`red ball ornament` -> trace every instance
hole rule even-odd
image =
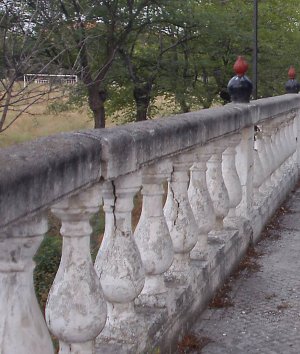
[[[294,66],[290,66],[288,73],[288,75],[289,79],[293,79],[291,80],[295,79],[296,75],[296,72]]]
[[[234,70],[237,76],[241,77],[245,75],[245,74],[248,69],[248,64],[244,58],[242,57],[244,56],[238,56],[238,57],[233,67]]]

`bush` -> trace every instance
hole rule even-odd
[[[49,222],[50,228],[34,258],[36,265],[34,273],[34,282],[36,295],[42,310],[44,310],[49,292],[57,272],[60,263],[62,246],[62,238],[59,233],[60,223],[58,219],[51,214],[49,216]],[[93,228],[93,232],[91,236],[91,249],[92,259],[94,260],[96,256],[103,237],[104,225],[104,214],[102,210],[91,218],[91,224]]]

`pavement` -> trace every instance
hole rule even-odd
[[[260,241],[242,262],[235,274],[228,281],[226,286],[212,304],[201,316],[190,331],[192,337],[199,345],[194,345],[194,349],[182,351],[188,353],[217,354],[243,354],[247,353],[274,354],[300,354],[300,188],[290,195],[287,201],[279,210],[265,230]],[[200,343],[204,344],[202,350]]]

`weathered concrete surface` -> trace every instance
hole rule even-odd
[[[176,343],[173,338],[179,338],[180,334],[186,333],[204,309],[220,283],[223,283],[225,279],[230,273],[246,249],[252,234],[247,221],[241,227],[241,231],[228,229],[210,235],[209,242],[207,261],[192,260],[190,266],[190,278],[188,282],[180,282],[171,276],[166,276],[165,281],[168,289],[167,306],[162,308],[154,306],[147,307],[142,304],[137,304],[135,309],[138,315],[135,322],[139,324],[137,336],[140,340],[130,343],[122,341],[122,337],[114,338],[105,338],[105,329],[96,340],[96,353],[114,354],[115,353],[129,354],[136,353],[174,353],[176,350]]]
[[[87,186],[97,182],[100,178],[111,179],[133,172],[154,161],[189,150],[197,146],[203,145],[222,136],[250,127],[270,117],[291,112],[300,107],[299,95],[288,94],[271,98],[253,101],[249,104],[229,104],[223,107],[213,108],[149,121],[136,123],[114,128],[94,130],[85,130],[42,138],[35,141],[0,150],[0,212],[1,216],[0,227],[6,226],[31,213],[32,214],[48,207],[59,200]]]
[[[89,257],[87,214],[95,213],[100,202],[100,196],[92,195],[99,201],[96,208],[94,204],[81,207],[81,193],[77,198],[74,193],[85,192],[87,187],[102,188],[105,181],[111,184],[109,193],[103,190],[104,208],[106,213],[105,250],[101,247],[100,253],[102,258],[100,279],[105,297],[109,305],[106,326],[97,338],[97,349],[99,353],[108,353],[109,345],[114,351],[123,344],[122,353],[138,353],[158,351],[165,353],[173,350],[174,339],[188,330],[218,288],[225,280],[244,253],[249,243],[258,236],[259,232],[274,210],[293,185],[298,175],[296,163],[296,138],[300,132],[298,111],[300,100],[298,95],[287,95],[242,105],[232,105],[161,119],[108,129],[68,133],[42,139],[0,151],[0,200],[2,253],[6,255],[6,243],[15,246],[14,234],[4,229],[18,222],[19,230],[25,218],[39,213],[56,202],[55,210],[61,209],[62,231],[64,242],[61,266],[54,284],[52,295],[62,289],[53,303],[49,300],[52,318],[47,317],[49,326],[62,342],[61,352],[69,351],[82,353],[93,346],[93,340],[101,326],[93,318],[97,312],[97,295],[85,293],[90,290],[98,292],[93,279]],[[161,252],[161,258],[166,266],[154,271],[146,269],[146,273],[154,285],[152,274],[161,280],[154,290],[149,281],[146,296],[151,295],[151,301],[140,301],[138,297],[143,288],[144,268],[138,250],[132,237],[131,216],[133,197],[142,184],[139,177],[140,170],[155,168],[166,159],[173,160],[172,173],[170,184],[178,207],[178,215],[171,219],[182,231],[169,243],[167,252]],[[197,161],[184,156],[206,147],[209,154],[213,155],[208,162],[208,185],[212,179],[217,182],[209,189],[217,212],[218,224],[212,227],[212,235],[208,235],[207,250],[201,260],[189,261],[188,253],[197,240],[198,232],[191,230],[191,213],[187,196],[188,175],[185,163]],[[147,216],[147,232],[148,248],[162,251],[161,241],[166,238],[160,223],[162,215],[162,184],[167,176],[165,172],[148,170],[143,181],[143,199],[152,199],[146,209],[151,210]],[[254,125],[262,122],[262,160],[265,166],[263,185],[257,183],[256,188],[261,188],[262,192],[255,209],[251,211],[252,185],[251,180],[255,171],[253,160]],[[223,170],[230,194],[228,198],[222,174],[222,154],[224,150],[237,145],[230,140],[241,134],[243,139],[235,161],[235,151],[229,151],[231,165]],[[249,219],[236,219],[234,211],[240,199],[235,185],[240,183],[235,169],[237,160],[243,172],[241,181],[243,202],[238,214]],[[3,255],[1,274],[12,273],[11,279],[21,268],[22,264],[15,268],[13,252],[10,264]],[[27,243],[21,243],[12,251],[27,255]],[[21,281],[14,284],[9,293],[19,293]],[[67,309],[73,306],[67,317],[59,318],[62,309]],[[171,262],[174,247],[176,256],[171,269],[167,269]],[[40,352],[30,348],[23,353],[34,354]],[[282,132],[278,138],[278,145],[274,144],[277,131]],[[22,238],[35,236],[22,231]],[[1,305],[4,309],[7,302],[4,297]],[[271,147],[271,136],[273,137],[274,152]],[[155,268],[162,264],[159,258]],[[17,303],[23,303],[19,294]],[[229,208],[233,212],[226,218]],[[225,167],[227,150],[223,160]],[[74,199],[70,203],[63,198]],[[65,241],[72,236],[74,241]],[[81,322],[82,309],[85,313]],[[91,331],[83,330],[90,326]]]
[[[300,279],[299,275],[300,263],[300,188],[291,195],[284,207],[287,212],[282,212],[278,220],[279,228],[271,231],[269,237],[263,239],[255,248],[263,254],[255,260],[260,267],[259,272],[244,271],[238,278],[230,283],[232,290],[229,294],[233,302],[233,307],[206,310],[194,325],[191,331],[199,337],[208,337],[213,341],[202,349],[201,354],[236,354],[249,353],[280,354],[284,353],[291,354],[298,354],[300,346]]]
[[[78,136],[72,133],[63,133],[3,149],[0,149],[0,164],[1,168],[0,179],[0,211],[1,217],[0,226],[3,226],[22,217],[27,216],[44,208],[72,193],[90,184],[97,182],[101,176],[101,147],[100,143],[87,137]]]

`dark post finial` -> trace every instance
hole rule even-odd
[[[253,87],[251,82],[245,74],[248,69],[248,64],[242,56],[238,56],[233,68],[236,74],[229,82],[227,87],[231,98],[231,102],[242,103],[249,103]]]
[[[289,80],[287,81],[285,86],[286,92],[287,93],[298,93],[300,89],[300,85],[295,78],[296,76],[296,72],[294,66],[290,66],[288,73]]]

